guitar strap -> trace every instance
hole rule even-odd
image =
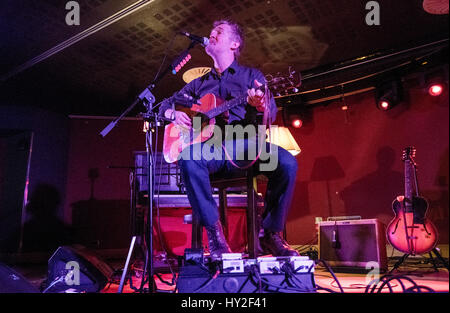
[[[232,165],[237,168],[241,169],[245,169],[249,168],[254,165],[259,158],[261,154],[263,144],[262,143],[259,145],[258,154],[255,159],[247,165],[243,166],[240,166],[234,162],[232,158],[229,154],[222,141],[222,147],[227,157]],[[269,132],[269,138],[271,138],[270,135],[271,130],[270,129],[270,124],[272,120],[270,114],[270,108],[266,108],[264,111],[263,118],[264,133],[266,133],[266,130],[268,126]],[[265,91],[264,95],[266,104],[270,104],[270,96],[268,90],[267,83],[265,86]],[[257,137],[257,143],[259,143],[259,139],[261,135],[259,133],[259,128],[258,126]],[[272,151],[272,145],[270,145],[270,154]]]

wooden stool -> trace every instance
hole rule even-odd
[[[227,188],[234,187],[245,187],[247,194],[247,208],[246,212],[247,228],[247,241],[249,258],[256,258],[259,245],[258,238],[259,226],[257,222],[257,180],[252,167],[251,167],[245,171],[242,171],[242,175],[236,177],[222,178],[217,178],[211,175],[211,187],[219,189],[219,216],[224,229],[224,234],[227,239],[228,235],[228,227],[226,210],[227,206]],[[193,214],[192,219],[192,248],[202,248],[202,241],[203,227],[200,225],[198,217]]]

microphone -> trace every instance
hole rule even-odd
[[[209,44],[209,39],[205,37],[202,37],[194,35],[188,32],[181,31],[180,34],[181,34],[189,38],[193,41],[199,43],[203,46],[205,47],[206,46]]]
[[[333,230],[332,235],[332,247],[338,249],[340,248],[340,245],[337,232],[336,230]]]

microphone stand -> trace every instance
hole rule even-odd
[[[196,41],[191,41],[189,47],[178,56],[165,70],[162,74],[155,78],[153,82],[143,90],[139,96],[134,101],[120,116],[115,119],[102,130],[100,134],[103,138],[116,126],[118,122],[124,118],[138,103],[142,102],[146,108],[147,112],[139,114],[144,118],[142,119],[150,124],[145,136],[146,146],[147,176],[148,211],[147,216],[147,253],[148,263],[146,259],[144,272],[142,276],[142,282],[144,282],[147,272],[148,274],[148,290],[150,294],[156,291],[156,285],[154,281],[153,254],[153,205],[154,197],[153,174],[153,156],[151,155],[153,143],[152,129],[164,125],[164,121],[168,123],[173,122],[174,119],[168,119],[154,111],[162,102],[154,106],[155,98],[152,92],[156,85],[168,72],[172,70],[173,74],[176,74],[175,69],[180,63],[188,55],[188,51],[196,45]],[[121,278],[118,293],[122,293],[124,284],[137,236],[135,234],[132,238],[128,254]],[[141,290],[144,284],[141,283]],[[174,104],[172,100],[172,108]]]

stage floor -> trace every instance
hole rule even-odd
[[[402,269],[392,274],[399,279],[393,279],[390,283],[394,293],[402,293],[407,289],[414,285],[407,279],[411,279],[415,283],[421,287],[429,288],[431,289],[421,289],[422,292],[428,292],[432,291],[442,293],[442,292],[449,293],[449,275],[447,270],[440,268],[437,273],[433,268],[427,269],[412,269],[412,271]],[[340,273],[333,272],[342,288],[341,290],[337,282],[325,268],[316,268],[314,276],[316,285],[330,290],[317,290],[318,293],[349,293],[366,293],[366,287],[371,282],[373,277],[369,278],[364,274]],[[173,292],[176,286],[169,286],[156,277],[155,282],[158,289],[157,292]],[[101,293],[117,293],[119,289],[119,282],[108,284]],[[123,288],[122,293],[135,293],[136,291],[131,288],[129,284],[125,284]],[[161,277],[164,281],[171,282],[173,274],[162,274]],[[378,293],[382,282],[376,284],[376,289],[369,288],[368,293]],[[139,287],[141,280],[136,278],[133,282],[133,287]],[[380,292],[387,293],[391,292],[386,284]],[[403,282],[404,287],[400,286]],[[372,283],[371,287],[375,286]]]
[[[422,257],[416,257],[414,258],[409,258],[396,270],[392,274],[396,277],[388,283],[392,289],[391,291],[387,283],[380,292],[387,293],[391,292],[398,293],[402,293],[415,284],[422,287],[421,292],[428,292],[432,291],[442,293],[449,293],[449,271],[437,262],[438,270],[435,269],[429,259]],[[383,277],[383,273],[378,276],[372,276],[361,273],[357,273],[333,271],[336,280],[332,275],[325,267],[320,264],[315,266],[314,279],[317,287],[320,287],[317,293],[362,293],[371,292],[378,293],[382,282],[375,284],[371,284],[367,291],[367,286],[371,283],[373,279],[379,279]],[[47,272],[47,263],[33,264],[23,264],[13,265],[9,264],[9,266],[24,276],[35,287],[39,288],[46,278]],[[168,267],[156,267],[161,265],[155,263],[155,273],[158,273],[159,278],[155,277],[157,292],[162,292],[167,293],[174,292],[176,286],[172,284],[178,274],[178,269],[174,266],[171,273]],[[119,258],[105,259],[104,259],[116,272],[108,284],[98,293],[117,293],[119,289],[119,285],[121,274],[121,270],[125,263],[125,259]],[[134,266],[132,271],[128,271],[132,278],[133,286],[130,286],[129,281],[124,285],[122,293],[137,293],[136,289],[140,287],[141,281],[141,271],[138,266]],[[389,258],[389,270],[392,269],[398,258]],[[372,290],[375,285],[376,289]],[[149,287],[146,283],[145,287]]]

